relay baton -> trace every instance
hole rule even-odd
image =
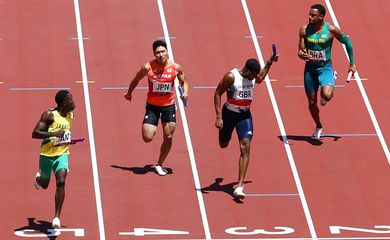
[[[353,71],[349,71],[348,74],[346,82],[347,80],[347,83],[349,83],[353,75]]]
[[[182,85],[180,85],[179,83],[178,88],[180,95],[180,97],[183,97],[184,95],[184,91]],[[187,100],[183,100],[182,98],[183,104],[186,108],[188,105],[188,101]]]
[[[71,144],[76,144],[76,143],[84,141],[84,137],[78,137],[80,138],[75,138],[71,139]]]
[[[274,57],[277,53],[276,45],[274,44],[272,44],[272,49],[273,55]],[[275,61],[277,62],[277,58]]]

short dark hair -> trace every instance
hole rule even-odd
[[[319,13],[324,15],[326,14],[326,10],[324,6],[320,4],[315,4],[311,6],[311,9],[316,9],[320,12]]]
[[[68,90],[60,90],[60,92],[59,90],[55,96],[55,102],[56,102],[58,106],[61,106],[64,102],[66,98],[70,93]]]
[[[250,71],[254,73],[259,73],[260,71],[260,67],[261,69],[259,61],[257,59],[251,58],[252,59],[248,59],[245,64],[245,68]]]
[[[167,49],[167,45],[165,41],[161,40],[157,40],[155,41],[154,41],[152,46],[153,50],[154,53],[156,49],[157,48],[161,46]]]

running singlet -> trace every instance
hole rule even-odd
[[[151,68],[147,75],[148,77],[148,81],[149,91],[147,97],[147,103],[156,106],[169,106],[175,103],[175,99],[174,80],[176,77],[176,71],[173,63],[169,62],[167,66],[163,67],[157,65],[156,60],[150,62]]]
[[[318,63],[331,62],[331,51],[333,40],[334,39],[329,37],[330,33],[329,32],[329,23],[325,22],[320,32],[316,33],[313,28],[311,24],[308,24],[306,28],[305,45],[307,49],[310,56],[309,62]]]
[[[233,111],[239,112],[243,112],[249,110],[250,105],[252,101],[253,96],[253,92],[255,80],[253,78],[252,80],[242,77],[237,68],[234,69],[230,71],[234,76],[234,83],[227,90],[227,105],[226,103],[227,108]]]
[[[66,117],[62,117],[58,111],[52,108],[51,111],[54,116],[54,121],[48,128],[47,132],[55,132],[61,130],[61,129],[66,131],[63,137],[59,138],[55,137],[45,138],[42,142],[40,150],[40,154],[44,156],[50,157],[59,156],[65,154],[69,154],[69,144],[71,141],[71,133],[70,129],[73,118],[73,112],[68,113]]]

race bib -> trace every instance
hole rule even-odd
[[[66,130],[62,138],[55,137],[54,140],[54,146],[58,146],[66,144],[70,144],[71,142],[71,132],[68,130],[67,132]]]
[[[165,83],[154,81],[153,82],[153,92],[158,93],[168,93],[172,92],[172,83]]]
[[[241,90],[243,91],[238,91],[238,98],[242,100],[252,100],[252,91],[250,90]]]
[[[320,51],[312,50],[308,49],[308,53],[310,56],[310,61],[321,62],[325,62],[326,60],[326,55],[325,50]]]

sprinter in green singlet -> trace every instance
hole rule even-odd
[[[321,87],[321,91],[320,93],[321,99],[320,103],[323,106],[332,99],[334,88],[334,77],[331,58],[331,50],[334,37],[335,38],[345,45],[349,58],[350,64],[347,71],[355,72],[356,70],[354,60],[352,44],[350,40],[340,29],[329,23],[324,21],[324,19],[326,12],[325,7],[320,4],[315,4],[311,6],[309,14],[309,23],[301,27],[299,33],[299,39],[298,54],[299,58],[306,61],[304,73],[304,82],[306,95],[308,100],[310,113],[316,125],[315,131],[312,135],[312,139],[320,139],[322,131],[322,124],[320,120],[319,109],[317,103],[317,96],[318,88]]]
[[[42,139],[42,142],[40,150],[39,169],[35,178],[35,186],[37,189],[41,188],[46,189],[49,184],[52,170],[56,179],[55,208],[55,214],[52,223],[52,228],[61,228],[60,215],[65,196],[65,181],[68,170],[68,164],[69,146],[71,143],[71,124],[73,120],[73,111],[75,107],[71,93],[66,90],[61,90],[56,94],[55,99],[58,107],[43,112],[32,133],[32,137],[36,139]]]

